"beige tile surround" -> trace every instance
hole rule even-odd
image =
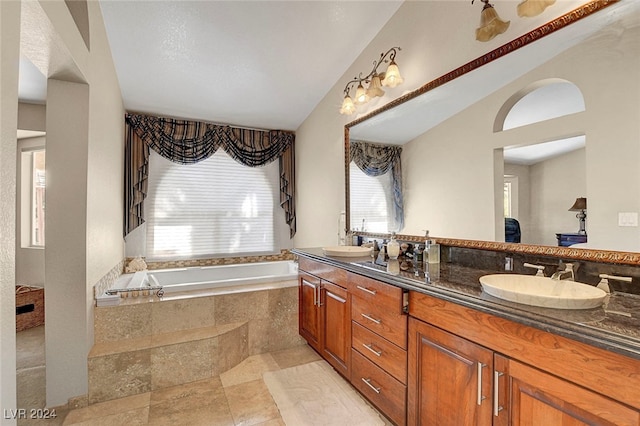
[[[147,302],[95,308],[95,343],[88,357],[89,383],[88,404],[95,404],[114,399],[166,389],[182,384],[213,379],[237,365],[250,356],[295,347],[304,344],[298,333],[298,291],[296,286],[282,288],[209,296],[173,300],[155,300]]]

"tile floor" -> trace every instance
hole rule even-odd
[[[260,425],[268,426],[285,424],[271,395],[262,378],[262,373],[286,368],[320,360],[318,354],[306,345],[294,348],[250,357],[236,367],[214,378],[96,404],[67,412],[58,411],[56,420],[21,420],[18,425],[94,425],[98,426],[125,425]],[[40,349],[44,346],[44,330],[33,329],[25,332],[18,333],[18,339],[19,377],[20,367],[31,368],[41,360],[42,364],[36,367],[41,370],[42,380],[31,381],[25,380],[19,381],[18,394],[25,403],[38,402],[38,398],[44,398],[44,353],[38,356],[37,336],[41,335]],[[27,376],[34,372],[26,370],[22,372]],[[34,405],[21,405],[28,408]]]

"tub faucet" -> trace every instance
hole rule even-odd
[[[574,264],[572,263],[566,263],[565,265],[565,269],[560,271],[558,271],[553,274],[552,273],[551,279],[558,280],[568,280],[573,281],[575,280],[574,269]]]

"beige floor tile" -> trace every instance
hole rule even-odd
[[[91,418],[81,422],[75,423],[71,423],[68,418],[65,420],[64,425],[86,426],[106,426],[125,425],[129,426],[148,425],[149,410],[149,406],[126,411],[125,411],[105,416]]]
[[[224,405],[209,404],[204,406],[194,407],[187,410],[165,410],[158,406],[151,406],[149,414],[149,425],[158,426],[230,426],[234,426],[233,418],[225,401]]]
[[[317,361],[322,359],[311,347],[305,344],[300,346],[275,352],[271,352],[270,354],[276,362],[281,370],[282,369]]]
[[[28,411],[32,409],[41,409],[46,407],[46,373],[44,365],[41,366],[17,370],[16,378],[17,382],[17,406]]]
[[[256,380],[225,388],[225,392],[231,413],[233,417],[235,425],[245,426],[256,425],[280,418],[278,409],[268,389],[262,380]]]
[[[44,325],[21,331],[16,333],[16,367],[18,370],[26,368],[41,366],[45,366]]]
[[[282,419],[282,418],[279,417],[279,418],[267,421],[267,422],[260,423],[255,426],[287,426]],[[294,426],[296,425],[292,425],[290,426]]]
[[[220,375],[220,378],[224,387],[228,387],[256,380],[261,380],[263,372],[270,371],[279,369],[278,365],[270,354],[266,353],[249,357],[232,369]]]
[[[64,424],[80,424],[91,421],[93,419],[107,417],[120,413],[138,410],[149,406],[150,400],[150,392],[145,393],[90,405],[86,407],[70,411],[67,415]]]
[[[149,419],[149,424],[156,425],[233,425],[233,420],[220,379],[215,378],[172,387],[152,392]]]

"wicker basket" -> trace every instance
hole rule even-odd
[[[44,289],[40,287],[24,286],[16,286],[16,332],[42,325],[44,324]]]

